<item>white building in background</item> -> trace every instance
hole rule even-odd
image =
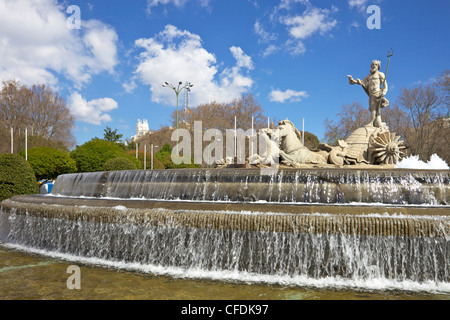
[[[131,136],[131,141],[136,141],[144,136],[148,133],[151,133],[149,129],[148,121],[147,119],[143,119],[142,122],[139,118],[137,123],[136,130],[136,135],[132,137]]]

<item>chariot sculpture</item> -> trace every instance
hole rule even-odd
[[[317,150],[310,150],[303,145],[301,134],[291,121],[287,120],[280,121],[276,130],[268,129],[262,130],[260,137],[267,140],[268,151],[262,156],[250,157],[250,163],[272,163],[275,156],[279,156],[280,164],[296,167],[302,164],[317,164],[350,165],[362,164],[381,165],[395,165],[406,155],[405,151],[406,147],[400,137],[394,132],[390,132],[386,123],[382,121],[381,110],[390,104],[385,96],[388,90],[386,78],[390,60],[393,54],[392,49],[388,54],[388,65],[385,73],[380,72],[381,62],[377,60],[372,61],[370,72],[363,80],[347,76],[351,85],[357,84],[362,86],[369,98],[369,110],[371,114],[371,121],[365,126],[357,129],[344,140],[339,140],[337,146],[330,146],[324,143],[320,144]]]

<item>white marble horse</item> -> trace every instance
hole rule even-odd
[[[259,138],[265,146],[265,147],[261,155],[253,155],[250,159],[250,163],[261,163],[266,164],[279,163],[294,166],[297,164],[322,164],[327,162],[320,154],[311,151],[301,143],[302,135],[295,127],[291,121],[287,120],[279,121],[279,125],[275,130],[267,129],[260,130]]]
[[[306,147],[302,143],[302,135],[300,131],[296,129],[294,125],[291,121],[287,120],[279,121],[279,125],[277,129],[279,133],[280,143],[280,156],[282,164],[292,165],[299,164],[315,164],[326,163],[326,160],[319,154],[311,151]]]

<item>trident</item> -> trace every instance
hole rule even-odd
[[[394,50],[391,48],[387,55],[388,59],[388,63],[385,75],[385,79],[383,85],[384,87],[384,83],[386,82],[386,79],[387,75],[390,62],[390,60],[394,53]]]
[[[389,68],[390,60],[394,53],[394,50],[391,48],[387,55],[388,59],[388,62],[385,74],[385,77],[383,83],[383,90],[385,87],[387,76],[388,70]],[[382,99],[384,96],[383,94],[380,98],[378,107],[378,111],[380,109],[382,101]]]

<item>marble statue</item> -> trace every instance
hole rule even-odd
[[[306,164],[304,163],[315,164],[326,163],[325,159],[321,155],[314,152],[310,150],[302,144],[302,134],[294,125],[290,120],[284,120],[279,122],[278,128],[280,140],[280,155],[281,163],[290,165],[295,164]]]
[[[351,85],[357,84],[362,86],[369,97],[369,110],[371,114],[370,123],[354,131],[344,140],[338,140],[338,146],[331,146],[325,143],[321,143],[316,150],[310,150],[302,144],[302,134],[291,121],[287,120],[280,121],[278,128],[265,129],[260,132],[259,137],[265,146],[266,152],[261,155],[252,155],[249,159],[249,164],[271,164],[275,163],[295,167],[300,167],[304,164],[313,164],[320,165],[325,164],[337,166],[356,165],[394,165],[406,156],[406,147],[395,132],[390,132],[386,123],[382,122],[380,109],[388,106],[389,102],[385,97],[388,90],[385,73],[380,72],[381,62],[373,59],[371,66],[370,74],[363,79],[353,79],[352,75],[347,76]],[[388,54],[389,60],[393,53],[392,49]]]
[[[294,125],[291,121],[287,120],[279,121],[279,126],[274,129],[262,129],[259,134],[259,139],[265,141],[266,149],[261,155],[254,155],[249,158],[251,164],[261,163],[264,164],[278,163],[274,158],[279,158],[279,163],[281,164],[295,167],[301,164],[326,164],[327,162],[326,158],[321,154],[310,150],[302,144],[302,134]]]
[[[354,80],[352,76],[348,75],[350,85],[358,84],[361,85],[366,93],[369,97],[369,109],[371,113],[371,119],[368,126],[381,127],[384,125],[381,119],[381,113],[380,108],[384,108],[389,105],[389,101],[385,97],[388,90],[388,86],[386,81],[386,77],[384,73],[380,72],[381,62],[377,60],[374,60],[371,65],[370,74],[362,80],[358,79]]]

